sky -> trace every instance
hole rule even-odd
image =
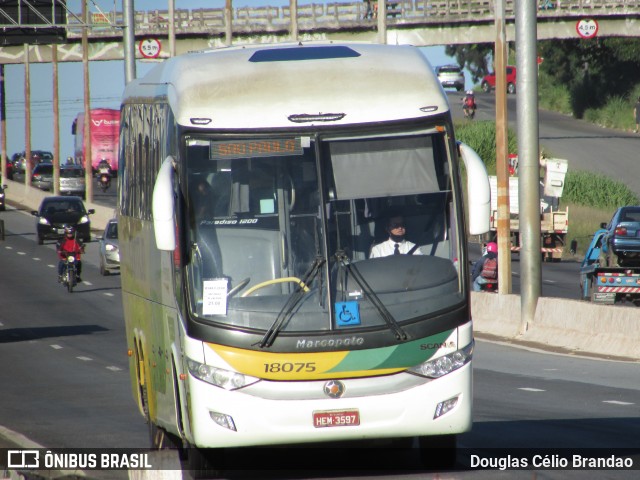
[[[30,63],[31,89],[31,149],[53,151],[54,138],[53,125],[53,88],[51,64]],[[61,62],[58,67],[59,123],[60,160],[73,155],[73,137],[71,133],[71,125],[75,117],[83,108],[83,74],[81,62]],[[7,154],[9,158],[16,152],[25,151],[25,124],[24,65],[5,65],[5,81],[7,128]],[[98,61],[90,63],[89,73],[90,83],[91,108],[111,108],[118,109],[125,84],[124,73],[124,63],[120,61]],[[224,6],[226,0],[175,0],[175,9],[215,8]],[[433,66],[455,63],[453,59],[446,56],[443,47],[422,47],[423,51]],[[122,9],[122,0],[88,0],[88,12],[98,12],[98,7],[104,12]],[[132,0],[136,11],[145,10],[168,10],[168,2],[161,0]],[[289,0],[233,0],[233,7],[252,6],[283,6],[289,4]],[[141,77],[153,67],[153,63],[136,61],[136,76]],[[81,0],[67,0],[67,5],[72,12],[81,13]],[[315,0],[298,0],[299,4],[311,3]]]

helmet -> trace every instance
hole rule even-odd
[[[486,249],[487,253],[491,252],[492,253],[497,253],[498,251],[498,247],[496,243],[494,242],[490,242],[486,245]]]
[[[75,228],[72,226],[65,226],[64,232],[65,230],[65,235],[73,235],[75,232]]]

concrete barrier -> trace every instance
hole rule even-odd
[[[471,305],[475,331],[481,335],[485,334],[547,350],[552,349],[574,354],[594,355],[607,358],[640,362],[640,308],[628,306],[610,306],[593,304],[589,302],[548,297],[539,297],[533,321],[521,332],[520,296],[478,292],[473,292]]]
[[[8,186],[5,192],[5,198],[8,203],[14,205],[18,205],[28,211],[37,210],[43,198],[53,194],[33,187],[28,187],[24,184],[8,180],[2,183]],[[91,217],[91,222],[92,230],[103,231],[108,221],[115,216],[115,212],[113,208],[107,207],[90,202],[85,202],[86,209],[94,209],[95,213]]]

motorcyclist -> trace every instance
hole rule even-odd
[[[84,246],[82,242],[75,238],[75,228],[72,226],[66,226],[64,236],[57,244],[56,249],[59,257],[58,270],[58,281],[62,283],[62,278],[65,260],[69,254],[74,254],[76,262],[77,281],[81,283],[81,273],[82,269],[81,254],[84,253]]]
[[[486,246],[486,251],[482,257],[474,264],[472,272],[473,291],[481,291],[483,285],[489,283],[498,283],[497,277],[494,279],[489,280],[483,276],[483,270],[488,259],[496,259],[495,267],[497,268],[498,245],[494,242],[489,242]]]
[[[462,101],[463,109],[465,113],[465,116],[473,116],[477,107],[475,100],[475,93],[471,90],[467,90],[464,97]]]
[[[109,163],[106,159],[103,158],[99,163],[97,168],[98,174],[106,174],[111,175],[111,167]]]

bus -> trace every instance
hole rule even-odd
[[[457,435],[472,428],[472,360],[474,341],[471,314],[467,238],[489,231],[489,182],[483,162],[468,145],[456,142],[448,100],[425,56],[414,46],[314,42],[226,48],[185,54],[169,59],[126,86],[121,106],[119,194],[118,210],[122,295],[133,393],[141,414],[149,421],[153,447],[179,446],[199,465],[218,449],[270,445],[299,445],[360,440],[409,442],[425,459],[445,456],[430,449],[435,445],[455,454]],[[412,251],[371,258],[372,246],[388,239],[387,224],[391,217],[402,219]]]
[[[112,172],[117,172],[118,168],[119,138],[119,133],[120,111],[116,109],[99,108],[90,110],[90,123],[91,151],[90,155],[85,155],[84,134],[84,112],[81,112],[77,115],[72,124],[72,135],[74,135],[74,162],[81,165],[86,169],[86,158],[89,157],[89,165],[91,165],[93,173],[97,172],[97,167],[101,160],[107,160],[110,165]]]

